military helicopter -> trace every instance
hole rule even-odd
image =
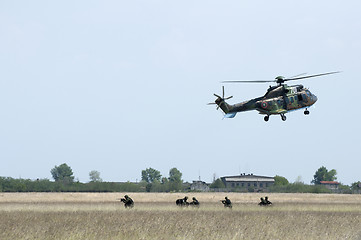
[[[278,84],[275,86],[270,86],[264,96],[256,98],[232,105],[229,104],[224,101],[234,97],[232,96],[225,98],[224,95],[224,86],[222,86],[222,97],[216,94],[213,95],[217,97],[214,103],[208,103],[217,105],[217,111],[220,107],[224,113],[224,118],[234,118],[238,112],[241,112],[253,110],[257,110],[260,114],[264,115],[264,121],[268,122],[270,115],[280,115],[282,120],[286,122],[286,118],[285,114],[291,111],[302,109],[305,109],[303,114],[308,115],[310,113],[308,109],[310,107],[317,101],[317,97],[302,85],[296,85],[288,86],[285,82],[321,76],[338,73],[340,72],[329,72],[314,75],[302,76],[306,73],[288,78],[281,76],[276,77],[275,80],[247,80],[223,81],[223,83],[264,83],[273,82]]]

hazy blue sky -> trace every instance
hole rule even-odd
[[[197,180],[200,172],[201,179],[210,182],[214,176],[236,175],[242,172],[268,176],[281,175],[293,183],[300,175],[305,183],[309,183],[317,169],[323,165],[338,172],[338,180],[345,184],[361,180],[360,94],[361,26],[361,1],[139,1],[0,1],[0,159],[1,163],[0,176],[31,178],[51,178],[50,169],[65,162],[72,167],[75,177],[84,182],[88,181],[90,170],[98,170],[105,181],[139,181],[141,170],[150,167],[160,170],[165,177],[171,167],[178,167],[186,181]],[[291,76],[306,72],[310,74],[342,70],[339,74],[299,81],[319,98],[309,117],[298,111],[288,114],[286,123],[277,116],[272,116],[267,124],[256,111],[237,114],[236,118],[222,120],[222,114],[206,104],[215,100],[213,93],[221,94],[221,81],[227,79],[272,79],[278,75]],[[235,96],[229,102],[234,103],[263,95],[269,85],[227,84],[225,94]]]

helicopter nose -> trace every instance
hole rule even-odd
[[[313,94],[312,95],[312,99],[314,103],[317,101],[317,96]]]

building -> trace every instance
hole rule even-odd
[[[190,185],[190,189],[194,191],[197,191],[208,192],[210,189],[208,184],[204,182],[199,180],[200,181],[192,181],[194,182]]]
[[[243,174],[235,176],[229,176],[221,177],[221,179],[224,184],[226,188],[232,191],[249,192],[261,192],[265,191],[267,192],[270,187],[274,184],[274,179],[273,177],[261,176],[251,174],[247,174],[247,176],[244,172]]]
[[[328,189],[334,192],[338,191],[339,182],[335,181],[320,181],[320,183],[323,187],[324,186]]]

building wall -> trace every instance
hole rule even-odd
[[[206,192],[210,190],[209,185],[202,181],[193,181],[193,183],[191,185],[191,190],[199,191],[203,191]]]
[[[338,185],[332,184],[322,184],[322,185],[331,190],[334,190],[338,189]]]
[[[275,183],[267,182],[246,182],[239,181],[235,182],[226,182],[226,187],[229,188],[247,188],[251,187],[258,188],[268,188],[274,184]]]
[[[274,184],[274,180],[272,177],[268,177],[249,175],[241,175],[239,176],[223,177],[221,178],[227,189],[229,189],[233,191],[251,192],[256,191],[254,192],[261,191],[268,191],[269,188]]]
[[[235,189],[235,190],[252,191],[252,190],[257,191],[264,191],[269,189],[274,183],[270,182],[246,182],[238,181],[236,182],[226,182],[226,188]]]

